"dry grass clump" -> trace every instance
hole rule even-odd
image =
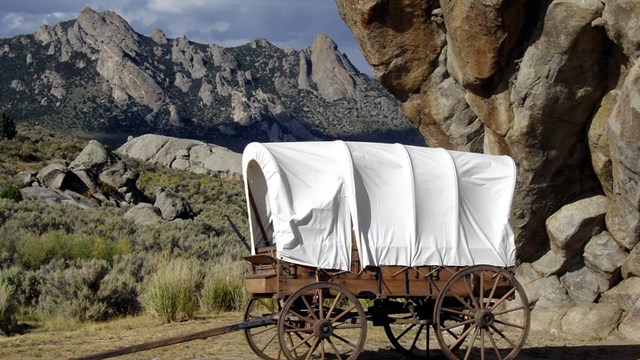
[[[243,279],[248,270],[248,265],[243,262],[235,261],[227,258],[220,262],[217,262],[207,268],[203,287],[200,299],[201,305],[203,310],[208,312],[217,311],[235,311],[239,310],[245,305],[246,299],[246,294],[244,289]]]
[[[182,258],[178,258],[164,262],[159,265],[158,269],[147,281],[144,292],[142,296],[142,302],[146,310],[157,316],[165,322],[173,322],[179,320],[192,318],[198,308],[197,295],[198,289],[202,282],[202,273],[200,270],[200,265],[195,261]]]
[[[16,309],[15,298],[15,286],[10,283],[4,274],[0,272],[0,333],[4,333],[6,335],[10,334],[14,323],[14,318]]]

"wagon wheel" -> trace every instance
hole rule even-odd
[[[362,351],[365,342],[367,326],[365,311],[358,299],[349,291],[343,287],[332,283],[313,283],[302,288],[289,297],[285,303],[278,322],[278,335],[280,346],[284,355],[290,360],[315,358],[324,359],[356,359]]]
[[[390,342],[394,348],[407,357],[414,359],[433,359],[442,358],[443,354],[436,345],[430,343],[431,338],[430,333],[433,328],[432,313],[434,304],[432,301],[422,298],[415,298],[411,299],[399,299],[387,300],[383,302],[381,308],[387,310],[386,318],[383,327]],[[461,333],[467,329],[470,325],[465,325],[459,330],[455,330]],[[403,307],[401,311],[395,311],[399,306]],[[454,348],[455,351],[460,345]]]
[[[277,324],[273,324],[244,330],[245,337],[252,351],[261,358],[266,360],[279,359],[283,358],[277,338]],[[261,319],[266,317],[277,316],[282,308],[282,300],[270,298],[260,298],[252,297],[247,304],[244,315],[244,321],[255,319]]]
[[[379,309],[386,312],[383,327],[390,342],[399,352],[408,357],[414,359],[427,359],[437,357],[442,354],[439,350],[433,349],[430,343],[431,317],[424,299],[390,299],[383,302]]]
[[[438,297],[434,311],[436,327],[436,336],[441,349],[448,358],[453,360],[474,358],[507,360],[515,358],[524,345],[528,333],[530,321],[530,310],[528,301],[523,289],[512,274],[505,270],[492,266],[480,265],[466,268],[453,276],[446,284]],[[455,333],[456,329],[461,329],[466,325],[470,326],[460,334]]]

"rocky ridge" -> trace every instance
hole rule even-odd
[[[300,51],[278,48],[262,38],[245,45],[229,48],[192,42],[184,36],[169,40],[159,28],[148,37],[137,33],[115,12],[98,12],[86,7],[76,19],[51,26],[43,25],[36,33],[0,40],[0,65],[4,70],[0,75],[0,107],[17,119],[36,122],[58,129],[79,128],[84,130],[128,134],[160,133],[188,138],[197,138],[221,144],[239,151],[249,140],[276,141],[343,138],[358,140],[383,140],[410,143],[424,143],[417,131],[406,120],[395,99],[374,80],[359,72],[329,37],[320,33],[311,46]]]
[[[516,272],[534,305],[532,329],[570,337],[602,338],[615,334],[633,340],[640,340],[640,281],[638,267],[640,247],[640,85],[640,31],[636,19],[640,18],[640,3],[634,0],[570,0],[410,1],[392,2],[381,0],[359,1],[336,0],[340,12],[381,83],[401,101],[403,110],[431,145],[452,149],[510,155],[518,164],[518,178],[512,219],[516,236],[520,264]]]
[[[98,206],[113,206],[129,208],[124,217],[142,225],[174,220],[193,218],[194,214],[188,202],[180,195],[169,189],[157,189],[153,205],[137,187],[136,182],[140,174],[127,164],[116,154],[110,151],[93,139],[70,164],[63,162],[50,164],[36,172],[26,171],[16,174],[15,179],[21,187],[20,191],[24,199],[40,200],[50,204],[66,204],[86,209]]]

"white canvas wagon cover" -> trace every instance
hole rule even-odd
[[[253,253],[258,246],[275,244],[278,258],[289,262],[321,268],[350,270],[353,239],[359,251],[362,266],[380,266],[389,265],[412,266],[435,265],[464,266],[483,264],[511,267],[515,262],[515,249],[513,233],[508,222],[515,183],[515,164],[510,157],[451,151],[442,149],[390,144],[333,141],[327,142],[251,143],[245,148],[243,156],[243,171]]]

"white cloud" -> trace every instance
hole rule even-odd
[[[203,9],[210,10],[231,5],[234,1],[220,0],[211,1],[213,0],[150,0],[147,6],[150,10],[166,13],[184,13],[195,10]]]

